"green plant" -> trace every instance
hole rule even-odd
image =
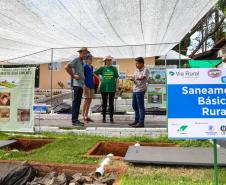
[[[59,81],[58,84],[61,89],[64,89],[65,87],[66,86],[62,83],[64,82]]]

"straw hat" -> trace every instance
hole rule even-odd
[[[105,62],[107,60],[112,60],[114,58],[110,56],[107,56],[103,58],[103,62]]]
[[[83,51],[88,51],[86,52],[90,53],[86,47],[84,47],[80,48],[77,52],[79,52],[79,53]]]

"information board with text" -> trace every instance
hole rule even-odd
[[[33,132],[34,122],[33,103],[34,105],[34,92],[35,72],[35,68],[34,67],[30,68],[0,68],[0,131],[8,131],[29,132]]]
[[[207,139],[217,139],[226,138],[226,69],[212,68],[192,68],[190,69],[167,69],[167,96],[168,102],[168,134],[169,138]]]

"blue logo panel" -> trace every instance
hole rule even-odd
[[[191,85],[189,84],[181,84],[179,85],[168,85],[168,118],[226,118],[226,84],[207,84],[209,85],[201,84],[195,84]],[[210,93],[213,89],[221,93],[213,94],[208,94],[208,90]],[[206,89],[199,94],[194,94],[201,91],[196,89]],[[223,92],[222,94],[222,90],[223,88]],[[183,90],[184,87],[184,92]]]

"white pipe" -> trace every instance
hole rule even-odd
[[[109,165],[111,160],[108,156],[107,158],[104,159],[100,165],[104,167],[105,165]]]
[[[105,171],[104,172],[104,168],[105,167],[101,166],[100,167],[96,169],[95,175],[98,176],[103,176]]]
[[[115,155],[111,154],[108,154],[106,158],[101,162],[100,167],[96,169],[95,175],[98,176],[103,176],[103,175],[105,171],[104,169],[106,165],[109,165],[111,161],[111,158]]]
[[[138,141],[134,146],[138,147],[139,145],[140,147],[140,143]]]

